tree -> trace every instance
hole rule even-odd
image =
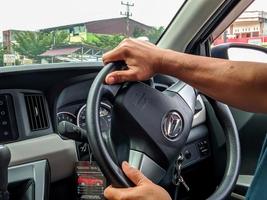
[[[163,26],[157,28],[155,27],[154,27],[150,30],[148,31],[146,36],[148,37],[150,42],[152,43],[156,43],[160,37],[161,35],[164,31],[165,30]]]
[[[53,31],[49,33],[50,37],[52,41],[51,42],[51,46],[57,47],[60,46],[68,44],[69,34],[68,32],[64,31]]]
[[[165,30],[164,27],[160,26],[162,27],[152,27],[151,29],[147,30],[142,29],[138,27],[135,27],[133,33],[133,37],[136,38],[141,37],[143,36],[148,37],[149,41],[152,43],[156,43],[158,39],[159,39],[161,35],[164,31]]]
[[[125,37],[126,36],[120,35],[110,35],[98,34],[88,33],[87,36],[86,40],[85,40],[82,42],[86,44],[95,47],[105,50],[110,50],[116,47]],[[157,42],[157,41],[163,32],[164,31],[164,27],[158,27],[160,28],[153,27],[149,30],[145,30],[138,27],[135,27],[135,28],[133,32],[133,37],[137,38],[143,36],[145,36],[149,38],[149,41],[153,43]]]
[[[125,37],[126,36],[118,35],[111,35],[93,34],[88,34],[87,39],[83,41],[85,44],[99,48],[105,50],[110,50],[116,47]]]
[[[18,53],[21,55],[34,60],[35,61],[39,61],[40,59],[39,55],[46,51],[52,47],[58,46],[61,45],[66,44],[68,35],[68,33],[61,31],[47,33],[41,32],[36,32],[25,31],[21,32],[17,32],[15,35],[15,39],[16,43],[14,44],[13,45],[13,49]]]
[[[136,38],[140,37],[145,36],[147,35],[147,31],[138,27],[135,27],[133,33],[133,37]]]

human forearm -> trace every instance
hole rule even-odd
[[[247,62],[237,62],[220,59],[197,56],[161,49],[152,44],[133,39],[126,39],[117,47],[103,56],[104,63],[107,63],[119,60],[124,60],[128,66],[128,70],[121,70],[110,73],[106,78],[106,82],[110,84],[119,83],[127,81],[140,81],[148,79],[156,73],[162,73],[177,77],[179,79],[193,86],[205,94],[225,103],[248,111],[259,112],[267,112],[267,64]]]
[[[205,94],[225,103],[248,111],[259,112],[267,112],[267,65],[262,63],[240,62],[231,61],[220,59],[210,58],[191,55],[176,52],[168,50],[164,50],[162,62],[158,71],[158,72],[174,76],[198,89]]]

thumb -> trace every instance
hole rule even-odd
[[[121,83],[127,81],[132,81],[136,80],[136,77],[133,71],[129,69],[125,70],[117,71],[112,72],[106,76],[105,81],[108,84],[112,84]]]
[[[134,184],[138,186],[146,183],[151,183],[151,182],[148,178],[143,175],[143,173],[136,169],[132,167],[125,161],[122,164],[122,168],[125,174]]]

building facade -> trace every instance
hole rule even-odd
[[[253,37],[263,36],[267,35],[267,12],[261,11],[245,11],[228,29],[228,33],[231,35],[235,35],[236,38]]]
[[[11,53],[12,53],[12,43],[15,42],[15,33],[18,31],[14,30],[6,30],[5,32],[4,30],[2,35],[3,41],[3,47],[6,52]]]
[[[99,34],[104,34],[113,35],[115,34],[129,36],[131,37],[134,36],[134,32],[137,30],[145,32],[145,31],[149,31],[152,27],[131,19],[127,22],[127,17],[122,17],[124,18],[117,18],[101,20],[88,22],[85,24],[87,32]],[[128,25],[128,29],[127,31],[127,27]]]
[[[135,30],[144,31],[148,31],[152,29],[152,27],[141,23],[131,19],[127,20],[127,19],[128,18],[124,17],[122,18],[116,18],[100,20],[85,22],[86,23],[81,23],[68,25],[49,28],[40,30],[40,31],[44,32],[61,31],[65,31],[70,34],[69,40],[71,43],[74,42],[82,42],[82,40],[86,39],[87,35],[87,33],[102,34],[109,35],[121,35],[133,37]]]
[[[218,44],[226,42],[241,42],[255,44],[262,45],[266,45],[267,43],[267,12],[263,11],[244,11],[228,28],[215,42],[215,44]]]

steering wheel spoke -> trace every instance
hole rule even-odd
[[[111,101],[113,101],[116,96],[118,92],[122,86],[118,84],[114,85],[111,85],[103,84],[101,90],[101,95],[102,97],[100,98],[104,98],[103,97]]]
[[[196,96],[197,96],[195,89],[189,85],[184,83],[180,81],[178,82],[167,89],[165,93],[169,95],[171,95],[171,93],[175,93],[179,95],[190,108],[194,113],[195,109]]]
[[[134,150],[131,149],[129,153],[129,158],[128,163],[135,168],[140,170],[145,176],[155,183],[157,183],[165,176],[166,172],[162,167],[149,157],[145,154],[145,153]]]

